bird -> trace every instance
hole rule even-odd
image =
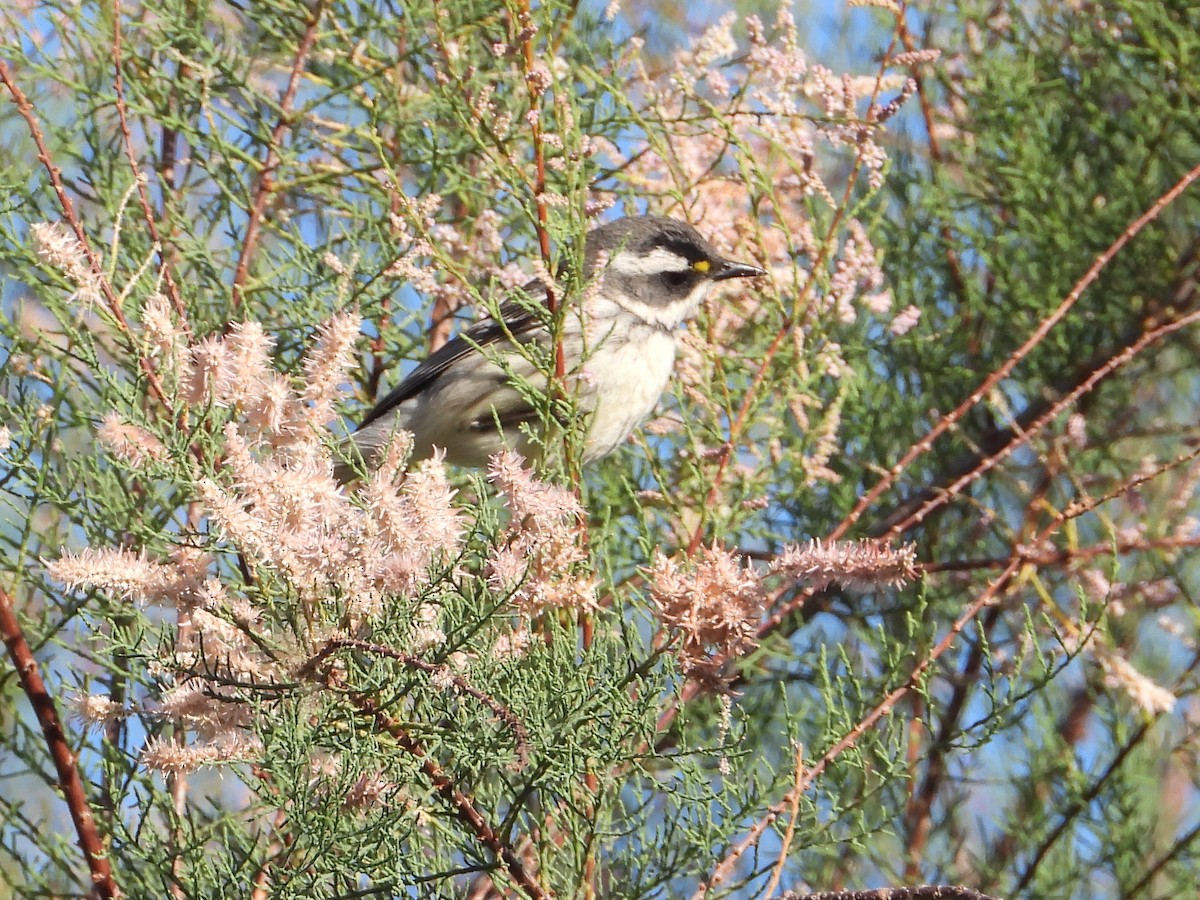
[[[563,310],[559,332],[568,386],[588,418],[582,444],[583,464],[610,454],[653,412],[673,373],[679,327],[693,315],[716,282],[766,275],[762,267],[726,259],[688,223],[669,217],[641,215],[618,218],[592,230],[585,237],[582,275],[588,285],[581,304],[570,304]],[[535,343],[553,354],[546,284],[534,281],[523,288],[524,300],[509,298],[497,308],[497,317],[480,320],[434,352],[369,410],[341,448],[344,461],[334,467],[336,476],[345,483],[357,473],[349,461],[360,456],[370,469],[399,428],[412,434],[412,459],[419,460],[440,453],[447,464],[483,468],[494,454],[508,447],[530,459],[539,449],[522,427],[538,428],[544,416],[514,383],[522,379],[545,393],[548,378],[517,345]]]

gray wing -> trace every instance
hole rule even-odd
[[[369,411],[355,430],[361,430],[427,389],[458,361],[481,348],[512,337],[518,337],[540,327],[543,319],[528,308],[530,302],[520,303],[510,299],[499,307],[500,320],[491,318],[480,321],[444,345],[432,354]],[[532,282],[521,289],[534,301],[544,301],[545,287],[539,282]]]

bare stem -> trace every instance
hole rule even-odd
[[[78,844],[84,854],[89,870],[94,894],[102,899],[120,897],[120,891],[113,877],[105,846],[97,828],[95,819],[76,764],[77,760],[68,743],[53,697],[49,694],[14,610],[11,596],[0,587],[0,635],[16,670],[25,694],[34,710],[43,733],[58,776],[58,783],[75,827]]]
[[[268,143],[267,152],[258,181],[233,279],[232,300],[235,309],[241,306],[244,300],[244,288],[249,272],[250,263],[258,242],[261,227],[267,204],[274,189],[274,176],[280,162],[280,149],[283,139],[292,123],[292,108],[308,56],[315,41],[317,30],[324,8],[324,0],[318,0],[311,9],[304,33],[295,53],[288,82],[280,102],[280,113]]]
[[[91,245],[62,179],[61,169],[53,162],[36,115],[28,98],[16,83],[6,62],[0,58],[0,80],[9,92],[19,113],[26,123],[37,150],[38,159],[47,172],[63,213],[86,256],[103,294],[109,311],[123,335],[132,340],[131,329],[122,309],[120,298],[105,273],[100,259]],[[154,367],[146,357],[138,354],[139,365],[155,398],[170,412],[171,404]]]
[[[180,292],[167,259],[161,236],[133,146],[132,134],[129,126],[124,91],[121,50],[121,0],[113,0],[113,42],[114,86],[117,111],[125,150],[135,182],[143,217],[152,240],[158,248],[158,254],[168,296],[185,332],[190,338],[191,329]]]

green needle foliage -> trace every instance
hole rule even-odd
[[[0,673],[0,896],[253,897],[765,897],[940,882],[1002,897],[1184,897],[1200,880],[1197,705],[1197,329],[1200,16],[1186,3],[853,3],[846,9],[663,10],[649,3],[503,2],[45,2],[0,9],[0,628],[11,662]],[[723,285],[682,335],[675,377],[655,416],[610,458],[581,466],[587,364],[561,372],[552,347],[525,348],[539,376],[516,385],[539,412],[536,461],[502,453],[481,473],[413,459],[404,434],[351,485],[333,479],[354,422],[424,356],[534,280],[552,287],[551,334],[596,290],[581,273],[583,235],[599,221],[645,212],[687,220],[729,257],[761,264],[768,277]]]

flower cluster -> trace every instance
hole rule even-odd
[[[334,464],[324,427],[332,418],[339,385],[344,381],[359,323],[352,316],[336,316],[319,330],[316,344],[303,365],[304,383],[299,391],[270,365],[271,342],[255,322],[237,326],[226,336],[209,338],[192,348],[186,382],[201,404],[236,407],[240,415],[224,424],[224,478],[200,477],[197,492],[212,523],[253,564],[281,571],[310,601],[331,595],[345,598],[345,615],[355,623],[377,614],[384,596],[413,591],[438,557],[454,555],[461,542],[462,524],[440,461],[428,460],[403,479],[409,445],[403,438],[393,442],[381,467],[351,496],[334,477]]]
[[[517,453],[505,451],[492,458],[488,474],[512,515],[507,530],[488,560],[488,578],[491,589],[509,595],[514,604],[530,618],[548,609],[566,608],[587,609],[595,607],[595,580],[579,571],[586,557],[579,525],[584,513],[576,497],[564,488],[536,480]]]
[[[83,550],[47,564],[50,575],[71,588],[92,587],[127,601],[177,611],[174,650],[151,668],[165,686],[157,701],[122,707],[103,696],[83,696],[78,703],[79,713],[89,721],[103,723],[137,714],[151,721],[169,721],[182,726],[197,737],[191,744],[153,739],[143,748],[142,764],[164,772],[187,771],[206,764],[252,758],[259,744],[247,730],[251,720],[239,684],[271,684],[286,678],[286,665],[262,648],[274,645],[276,637],[253,605],[227,591],[224,585],[209,573],[213,560],[206,554],[185,547],[161,563],[125,549]]]
[[[462,544],[464,525],[441,461],[432,458],[406,472],[410,443],[404,435],[393,441],[377,470],[349,494],[334,478],[334,455],[325,426],[332,418],[360,325],[353,316],[337,316],[318,329],[315,344],[302,365],[303,383],[298,387],[272,366],[273,341],[253,321],[233,326],[228,333],[189,343],[171,309],[155,294],[141,314],[146,341],[159,368],[192,408],[214,410],[211,418],[222,419],[219,464],[212,466],[191,455],[169,461],[190,481],[213,534],[193,533],[185,540],[201,546],[219,534],[246,572],[284,578],[298,598],[304,622],[299,629],[279,626],[241,582],[236,590],[221,579],[220,556],[184,548],[162,562],[129,550],[81,550],[48,564],[51,575],[72,588],[87,586],[139,605],[175,611],[173,651],[153,667],[164,689],[157,703],[112,710],[89,697],[82,708],[100,720],[134,714],[176,722],[197,737],[193,744],[150,743],[142,759],[147,765],[170,771],[245,757],[253,748],[245,699],[256,687],[290,680],[322,641],[371,621],[391,601],[411,597]],[[134,469],[165,460],[172,451],[149,430],[113,415],[100,424],[100,444]],[[426,605],[411,610],[410,651],[425,652],[444,642],[436,611]]]
[[[74,232],[63,222],[50,223],[36,223],[29,226],[37,257],[48,266],[66,277],[77,289],[71,298],[90,308],[102,298],[101,277],[94,271],[83,246]]]
[[[155,295],[142,312],[144,335],[160,370],[193,407],[212,411],[204,426],[220,441],[216,466],[113,413],[99,426],[100,443],[115,457],[134,469],[164,462],[190,481],[210,528],[185,535],[186,542],[211,552],[185,547],[162,561],[128,549],[70,551],[48,565],[51,576],[73,589],[90,586],[126,602],[174,612],[173,649],[152,666],[162,688],[158,701],[120,706],[100,697],[81,698],[81,714],[95,722],[135,715],[180,724],[195,740],[147,743],[142,763],[167,773],[253,757],[256,747],[248,699],[262,687],[319,677],[312,660],[367,630],[387,612],[408,616],[407,638],[388,651],[434,671],[430,684],[458,691],[469,661],[463,652],[447,653],[441,608],[428,600],[414,601],[433,578],[453,577],[467,526],[439,455],[411,465],[411,436],[401,432],[387,445],[371,474],[349,489],[333,477],[337,460],[326,429],[352,356],[358,321],[339,315],[318,329],[315,344],[301,365],[302,383],[296,386],[272,365],[273,342],[257,323],[242,323],[221,334],[190,344],[170,309]],[[528,642],[527,622],[549,608],[593,608],[596,584],[582,572],[581,507],[570,491],[538,481],[514,453],[501,453],[488,470],[510,514],[509,524],[485,563],[490,587],[507,596],[523,618],[514,629],[504,616],[492,656],[520,655]],[[298,615],[279,617],[263,604],[254,584],[281,577],[298,603]],[[223,580],[220,560],[235,555],[244,578]],[[425,654],[446,656],[447,663],[419,663]]]
[[[677,653],[681,670],[690,677],[705,680],[715,680],[729,658],[742,655],[757,645],[757,626],[762,616],[764,595],[761,576],[734,554],[720,548],[704,548],[695,562],[686,566],[659,553],[646,572],[651,598],[657,607],[663,625],[679,634]]]
[[[915,548],[909,544],[894,548],[872,541],[833,542],[813,541],[804,546],[788,547],[763,569],[754,568],[736,554],[721,548],[703,548],[697,558],[684,563],[659,554],[645,572],[652,602],[658,607],[661,622],[678,636],[677,654],[681,670],[688,676],[703,681],[719,681],[726,664],[757,646],[758,627],[777,581],[783,577],[814,591],[835,582],[848,586],[898,586],[916,578]]]

